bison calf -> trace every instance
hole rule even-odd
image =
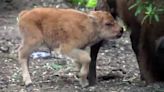
[[[87,46],[90,46],[104,39],[115,38],[117,38],[121,36],[123,32],[121,26],[119,26],[110,13],[99,11],[92,11],[88,14],[71,9],[64,9],[44,8],[35,8],[35,9],[23,11],[19,14],[19,18],[18,22],[20,31],[22,38],[22,42],[19,48],[18,55],[20,65],[21,64],[23,80],[27,86],[32,83],[29,72],[28,67],[28,60],[29,56],[35,49],[44,44],[45,45],[49,48],[54,50],[60,53],[68,56],[72,58],[79,66],[79,71],[80,83],[83,87],[88,85],[87,77],[89,69],[90,60],[91,60],[89,53],[83,49]]]

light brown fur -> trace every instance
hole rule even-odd
[[[83,49],[87,46],[89,46],[100,41],[100,40],[117,37],[117,36],[121,36],[122,32],[122,28],[118,25],[111,15],[110,13],[99,11],[93,11],[88,14],[84,13],[71,9],[64,9],[44,8],[37,8],[35,9],[23,11],[19,14],[19,20],[18,22],[20,31],[22,38],[22,42],[18,53],[19,57],[19,61],[21,65],[23,74],[23,81],[24,79],[26,85],[32,83],[28,69],[28,58],[31,53],[42,44],[46,44],[48,48],[50,48],[54,50],[56,50],[61,53],[69,56],[75,60],[81,67],[79,67],[80,84],[83,86],[87,86],[87,76],[89,69],[90,60],[90,56],[88,52],[84,50]]]

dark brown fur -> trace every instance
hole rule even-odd
[[[163,69],[164,63],[163,64],[164,58],[164,52],[160,50],[164,50],[163,41],[164,31],[163,27],[164,21],[164,16],[162,13],[160,16],[160,22],[157,22],[153,21],[152,24],[149,24],[148,20],[147,22],[146,20],[144,24],[141,24],[141,21],[145,15],[141,14],[138,16],[137,17],[133,15],[136,9],[128,10],[128,7],[132,5],[132,3],[133,5],[135,0],[106,0],[108,1],[101,0],[99,1],[105,1],[103,2],[104,4],[108,3],[108,6],[106,6],[106,10],[111,9],[113,14],[118,14],[117,16],[121,17],[124,21],[131,29],[132,31],[130,36],[132,44],[132,47],[136,55],[137,59],[141,74],[143,79],[145,79],[147,83],[157,82],[160,81],[164,81],[164,67]],[[163,4],[164,2],[160,0],[156,0],[155,3],[158,6]],[[97,7],[96,9],[101,11],[101,7]],[[116,18],[116,15],[112,15],[115,16]],[[114,8],[113,6],[114,4]],[[104,8],[103,9],[104,11]]]

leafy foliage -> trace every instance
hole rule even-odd
[[[91,8],[92,8],[96,7],[97,3],[97,0],[88,0],[87,5],[86,3],[86,7]]]
[[[86,4],[86,0],[72,0],[71,3],[75,5],[84,6]]]
[[[72,4],[84,7],[88,8],[92,8],[96,7],[97,3],[97,0],[71,0],[71,2]]]
[[[152,20],[156,20],[154,21],[159,22],[160,18],[159,20],[159,15],[164,13],[164,7],[158,7],[157,4],[156,6],[154,2],[156,1],[153,0],[144,0],[146,1],[140,0],[136,0],[136,1],[133,5],[129,7],[130,10],[134,8],[136,8],[135,16],[137,16],[143,12],[145,15],[143,19],[142,20],[142,24],[146,21],[144,20],[148,20],[151,25],[152,21]]]

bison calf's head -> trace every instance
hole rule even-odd
[[[111,38],[117,38],[121,37],[123,33],[123,29],[113,17],[109,12],[101,11],[92,11],[90,14],[95,17],[99,27],[98,27],[97,31],[99,31],[99,34],[100,38],[106,39]]]

